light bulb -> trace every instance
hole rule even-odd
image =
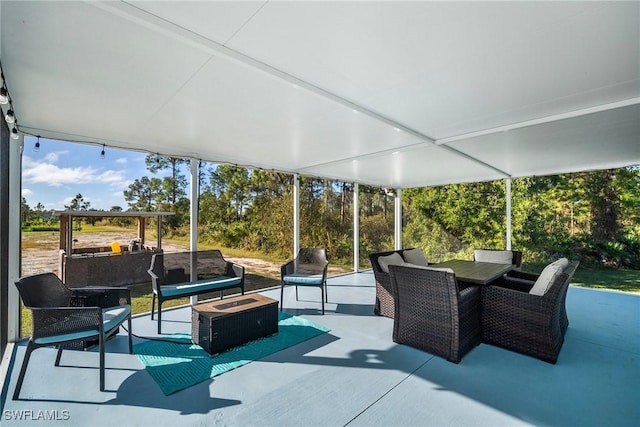
[[[6,89],[3,87],[1,88],[0,89],[0,104],[2,104],[3,105],[8,103],[9,99],[8,93]]]
[[[11,134],[11,138],[15,140],[19,139],[19,134],[16,128],[13,128]]]
[[[40,144],[39,141],[37,141],[34,146],[34,152],[39,152],[40,148]]]
[[[105,151],[104,146],[103,144],[102,151],[100,153],[100,158],[103,159],[105,158]]]
[[[6,114],[5,117],[6,122],[11,124],[15,122],[15,117],[14,112],[10,109],[9,109]]]

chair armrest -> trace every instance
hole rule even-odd
[[[509,289],[525,293],[528,293],[534,285],[535,281],[514,277],[509,276],[505,276],[491,283],[491,285]]]
[[[227,262],[227,271],[230,276],[232,272],[235,277],[237,277],[244,278],[245,270],[244,266],[235,263],[229,262]]]
[[[505,315],[521,316],[520,310],[526,310],[536,312],[545,312],[553,309],[553,299],[548,297],[549,293],[543,296],[533,295],[528,293],[513,289],[490,285],[482,288],[482,311],[498,311]]]
[[[526,272],[519,270],[516,269],[511,271],[506,274],[506,277],[526,280],[534,282],[538,279],[539,275],[539,274],[532,273]]]

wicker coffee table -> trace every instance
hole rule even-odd
[[[198,344],[210,354],[216,354],[256,339],[278,333],[278,301],[259,294],[248,294],[217,301],[199,304],[192,307],[192,340]]]

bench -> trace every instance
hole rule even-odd
[[[154,320],[155,301],[157,296],[158,302],[158,334],[161,334],[161,314],[163,301],[219,291],[221,300],[225,289],[239,288],[244,296],[244,267],[234,263],[226,261],[219,250],[171,253],[158,253],[153,255],[148,273],[151,277],[152,283],[152,292],[151,319]],[[190,278],[192,261],[195,267],[196,277]]]

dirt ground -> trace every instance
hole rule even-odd
[[[22,275],[28,275],[46,272],[53,272],[57,274],[59,269],[59,232],[43,232],[35,233],[23,233],[22,248]],[[127,246],[129,241],[137,237],[135,232],[103,232],[90,234],[80,233],[74,234],[74,248],[109,246],[112,242],[117,241],[123,246]],[[239,264],[245,267],[245,272],[249,277],[266,276],[272,279],[279,279],[281,263],[265,261],[257,258],[241,258],[225,257],[225,259]],[[179,252],[189,250],[186,246],[162,242],[162,246],[165,252]],[[329,274],[339,274],[345,272],[344,269],[329,266]],[[273,285],[278,283],[271,280]]]

